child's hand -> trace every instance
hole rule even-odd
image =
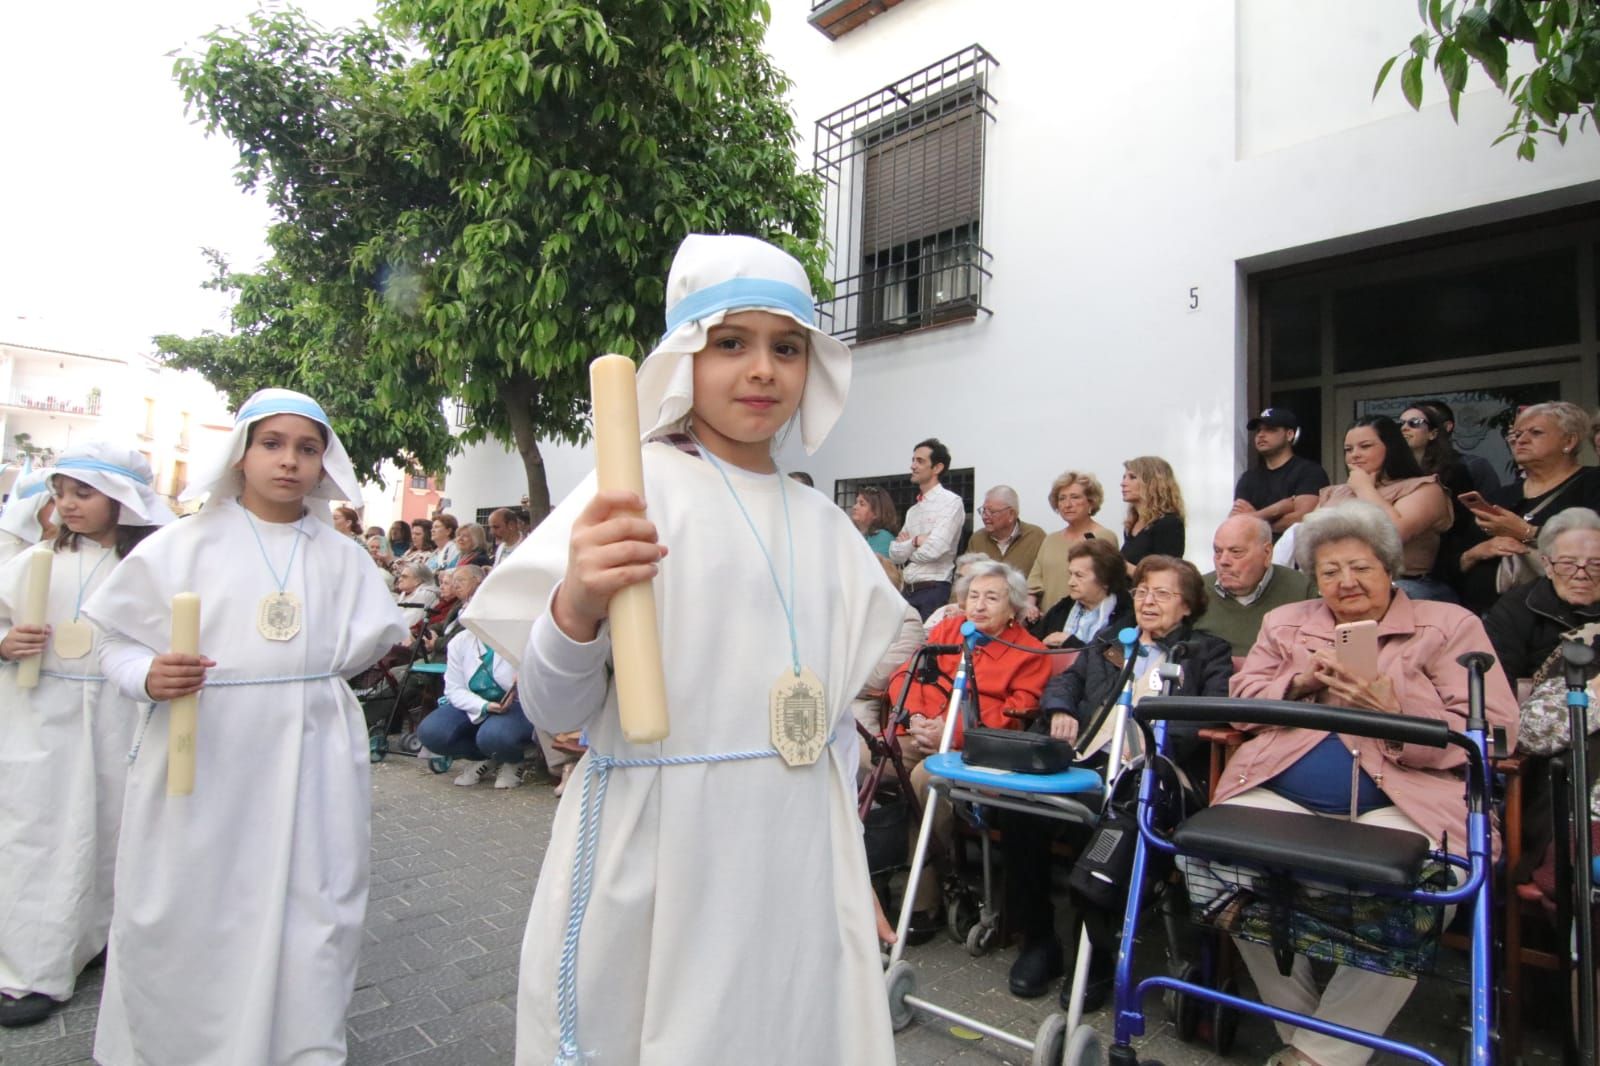
[[[553,605],[553,620],[566,636],[581,643],[593,640],[607,615],[611,597],[623,588],[653,579],[668,549],[658,544],[655,525],[642,516],[644,500],[632,492],[610,491],[597,493],[576,520],[570,539],[568,568]]]
[[[156,656],[148,670],[145,686],[146,692],[155,702],[165,702],[197,692],[203,687],[208,669],[216,665],[215,661],[202,656],[173,653],[169,652]]]
[[[18,624],[11,629],[0,643],[0,658],[10,661],[16,661],[40,655],[45,649],[50,633],[50,627],[43,625]]]

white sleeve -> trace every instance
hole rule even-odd
[[[913,552],[914,538],[896,539],[891,541],[889,548],[889,558],[894,562],[903,566],[911,559]]]
[[[447,663],[444,678],[444,697],[452,706],[466,714],[475,725],[484,717],[484,707],[487,701],[470,690],[469,685],[470,678],[466,671],[466,660],[470,658],[466,650],[467,645],[475,644],[469,634],[459,633],[450,641],[447,650]]]
[[[99,651],[99,660],[102,673],[126,698],[141,704],[150,704],[152,700],[146,689],[146,681],[156,653],[140,643],[111,631],[102,630]]]
[[[911,561],[920,563],[936,561],[946,557],[952,553],[961,533],[964,523],[964,512],[958,507],[948,515],[937,519],[934,526],[925,536],[924,543],[910,555]]]
[[[569,732],[583,728],[605,705],[610,683],[606,668],[611,652],[608,624],[603,623],[594,641],[583,643],[572,640],[554,623],[552,610],[547,609],[532,625],[519,678],[524,713],[536,727],[552,733]],[[551,602],[559,590],[558,584],[551,594]]]

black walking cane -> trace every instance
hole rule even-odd
[[[1592,870],[1589,787],[1587,765],[1587,668],[1595,661],[1595,650],[1587,644],[1569,640],[1562,647],[1569,714],[1572,815],[1574,837],[1573,889],[1576,926],[1574,957],[1578,970],[1578,1027],[1580,1063],[1594,1063],[1596,1047],[1595,1018],[1595,969],[1591,901],[1593,874]]]

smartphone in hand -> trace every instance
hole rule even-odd
[[[1335,627],[1335,654],[1340,666],[1354,676],[1366,681],[1374,680],[1378,675],[1378,657],[1377,622],[1372,619],[1340,624]]]
[[[1493,505],[1489,504],[1478,491],[1468,491],[1457,496],[1458,500],[1468,509],[1473,511],[1490,510]]]

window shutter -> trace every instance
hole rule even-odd
[[[933,115],[904,132],[885,138],[867,150],[863,194],[863,251],[868,254],[889,249],[973,222],[978,218],[981,201],[983,127],[976,107],[969,103],[943,114]]]

